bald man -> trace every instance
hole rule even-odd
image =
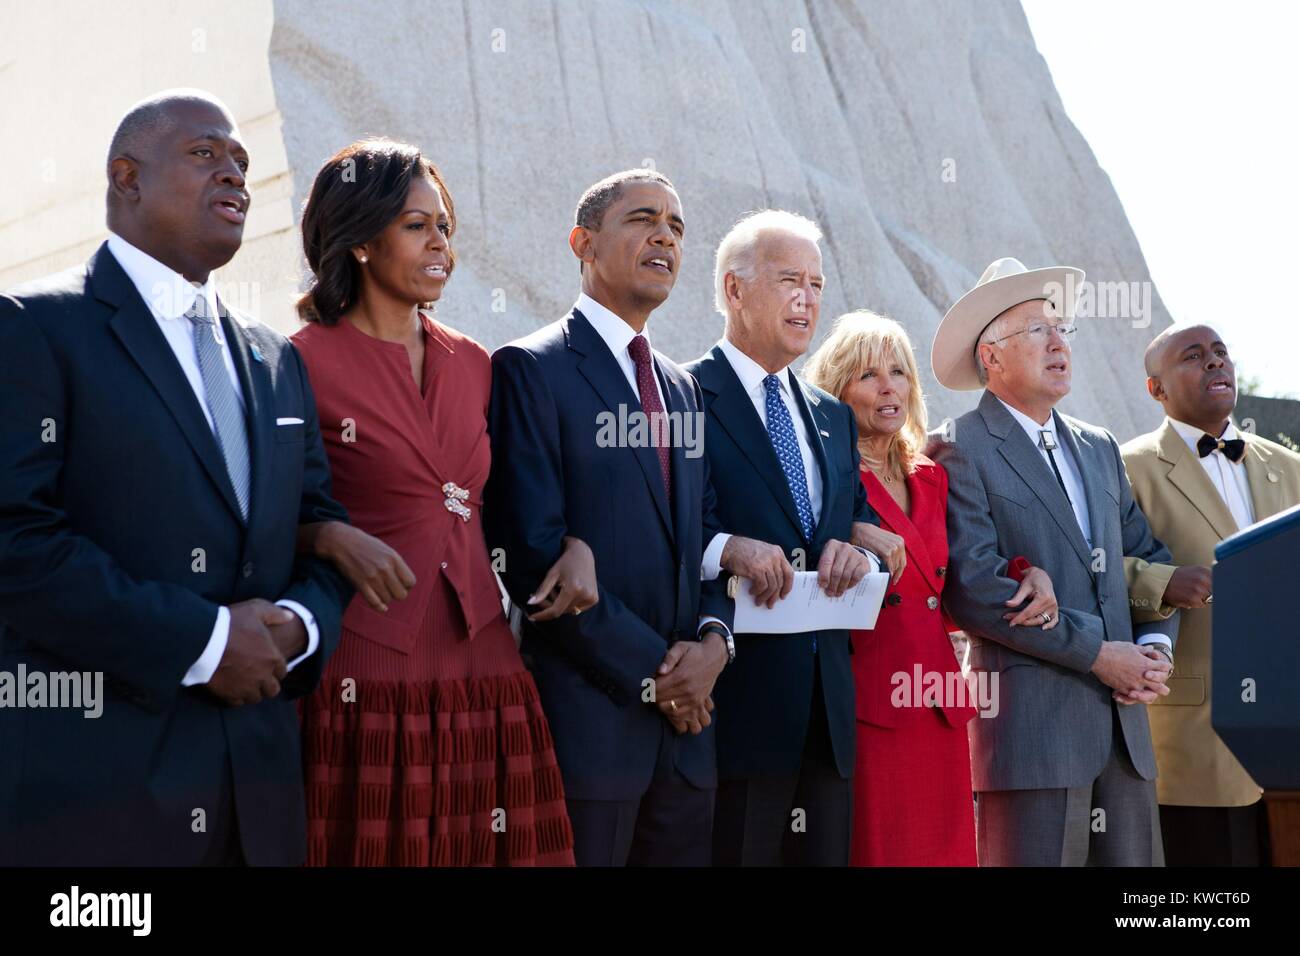
[[[203,91],[177,90],[156,95],[127,111],[113,139],[107,162],[107,238],[87,264],[0,296],[0,706],[12,707],[0,717],[0,865],[298,864],[305,856],[305,814],[295,697],[311,692],[335,643],[351,589],[330,564],[295,554],[298,524],[347,518],[330,494],[328,471],[305,367],[285,338],[231,309],[211,278],[239,249],[250,199],[246,179],[250,161],[230,111]]]
[[[1267,860],[1267,826],[1259,787],[1211,728],[1211,565],[1217,543],[1234,532],[1300,502],[1300,455],[1257,435],[1239,431],[1231,419],[1237,396],[1234,366],[1222,336],[1206,325],[1166,329],[1151,342],[1145,354],[1148,393],[1166,410],[1162,426],[1123,445],[1122,455],[1135,497],[1157,537],[1170,549],[1176,568],[1158,564],[1139,569],[1129,566],[1130,596],[1138,620],[1155,620],[1182,607],[1174,674],[1166,681],[1171,693],[1151,702],[1150,726],[1158,764],[1157,790],[1167,865],[1176,866],[1258,865]]]

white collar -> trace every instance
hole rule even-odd
[[[583,292],[579,296],[575,306],[590,323],[616,357],[620,356],[627,351],[631,341],[638,333],[625,321],[616,314]],[[648,322],[646,327],[640,334],[648,341]]]
[[[1203,430],[1166,416],[1166,419],[1176,432],[1181,436],[1191,449],[1199,454],[1198,443],[1202,435],[1206,434]],[[1228,424],[1219,438],[1225,441],[1232,440],[1240,437],[1233,422],[1229,419]]]
[[[1007,410],[1026,433],[1035,447],[1039,447],[1041,443],[1040,432],[1045,431],[1050,432],[1058,447],[1061,443],[1058,438],[1055,413],[1050,413],[1046,424],[1040,424],[1024,413],[1008,404],[999,397],[995,395],[998,400]]]
[[[734,370],[747,394],[751,394],[761,387],[770,373],[725,337],[717,343]],[[775,374],[782,390],[788,394],[792,393],[787,368]]]
[[[217,299],[214,281],[211,275],[202,286],[196,286],[181,275],[111,231],[107,241],[109,250],[132,282],[153,315],[161,321],[182,319],[200,295],[204,297],[210,315],[217,316]]]

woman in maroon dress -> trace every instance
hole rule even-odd
[[[344,617],[341,639],[318,689],[302,708],[309,831],[308,863],[314,865],[563,865],[572,864],[572,835],[550,734],[532,677],[524,667],[506,618],[482,531],[480,508],[491,459],[486,424],[491,372],[489,355],[476,341],[440,323],[423,307],[438,299],[455,262],[449,243],[455,229],[454,206],[436,169],[414,147],[382,140],[355,143],[326,162],[316,179],[303,214],[304,249],[315,280],[298,307],[308,324],[292,337],[308,368],[336,494],[354,523],[304,526],[299,547],[333,559],[359,589]],[[575,539],[539,587],[539,615],[576,613],[595,602],[595,573],[589,549]]]
[[[895,322],[864,311],[843,316],[803,371],[807,379],[853,407],[859,433],[862,478],[870,502],[881,518],[881,532],[901,536],[906,550],[906,566],[892,580],[874,630],[852,632],[858,726],[851,861],[854,866],[973,866],[977,864],[970,763],[966,725],[976,714],[978,699],[962,676],[941,604],[948,553],[946,526],[947,475],[943,467],[925,457],[926,413],[914,356],[904,330]],[[1050,581],[1041,569],[1030,568],[1008,608],[1033,597],[1028,606],[1005,616],[1019,626],[1044,610],[1057,611]]]

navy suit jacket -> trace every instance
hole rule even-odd
[[[0,671],[103,672],[103,716],[89,720],[77,709],[17,709],[0,713],[0,865],[194,864],[206,858],[222,807],[223,777],[230,775],[245,859],[252,864],[297,865],[305,856],[306,827],[296,697],[312,690],[336,641],[351,588],[329,564],[294,554],[298,523],[347,518],[333,498],[313,400],[303,363],[286,339],[265,326],[245,328],[221,314],[247,405],[252,474],[249,521],[243,519],[215,437],[179,364],[146,304],[105,244],[87,264],[0,297]],[[209,642],[220,606],[254,598],[297,600],[314,614],[321,648],[289,674],[277,699],[231,709],[201,687],[182,688],[181,681]],[[277,417],[298,417],[303,423],[276,426]]]
[[[650,784],[666,720],[642,695],[672,642],[695,639],[700,614],[711,614],[731,625],[733,603],[722,593],[701,601],[700,565],[704,545],[717,530],[706,456],[690,457],[680,443],[671,449],[673,491],[671,512],[655,448],[611,445],[599,438],[603,421],[641,410],[640,401],[605,342],[577,309],[570,316],[495,351],[489,424],[494,459],[483,511],[489,547],[504,549],[504,584],[520,607],[561,553],[565,534],[583,539],[594,552],[600,601],[584,613],[538,626],[524,620],[521,648],[531,664],[553,735],[569,798],[618,801],[638,798]],[[696,788],[716,787],[714,736],[711,727],[699,736],[682,735],[674,747],[675,768]],[[667,413],[698,413],[702,405],[697,383],[658,351],[654,355]]]
[[[860,480],[856,420],[850,407],[800,379],[794,393],[822,478],[822,505],[811,542],[804,537],[790,489],[766,428],[723,351],[718,346],[685,368],[701,383],[707,417],[705,446],[717,499],[717,514],[724,531],[778,545],[793,562],[795,548],[805,553],[804,570],[815,571],[828,539],[850,541],[853,522],[879,523]],[[737,658],[720,676],[715,691],[719,773],[726,779],[798,773],[809,725],[815,669],[819,670],[835,760],[840,774],[847,779],[853,773],[856,733],[850,635],[846,629],[779,635],[736,634]],[[725,587],[725,576],[705,587],[709,591]]]

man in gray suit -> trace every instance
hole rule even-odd
[[[931,361],[938,382],[956,390],[986,389],[977,408],[951,423],[929,452],[949,474],[948,529],[951,553],[945,599],[950,616],[971,638],[971,668],[998,674],[996,716],[972,721],[970,737],[980,865],[1164,865],[1154,784],[1156,769],[1145,705],[1167,692],[1177,621],[1167,619],[1133,634],[1124,568],[1126,555],[1157,564],[1171,561],[1134,502],[1116,441],[1109,432],[1053,411],[1070,390],[1074,292],[1084,278],[1081,270],[1062,268],[1028,270],[1016,259],[999,259],[947,313],[936,335]],[[1018,557],[1047,570],[1055,589],[1060,619],[1052,629],[1010,625],[1006,601],[1017,589],[1008,567]]]

